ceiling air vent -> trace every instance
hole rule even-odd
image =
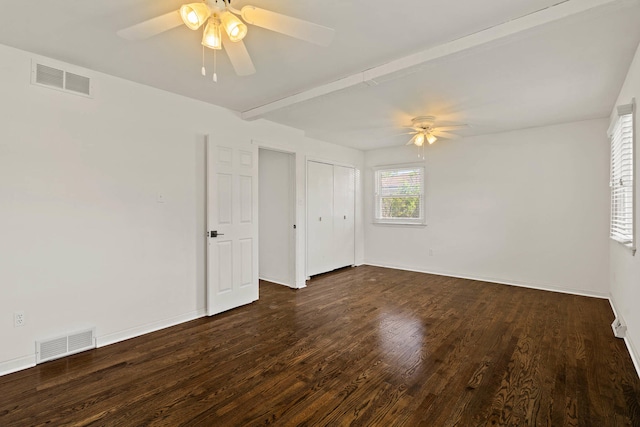
[[[57,68],[39,63],[33,62],[32,71],[32,83],[38,85],[60,90],[66,92],[91,97],[91,78]]]

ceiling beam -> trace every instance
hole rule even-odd
[[[261,117],[268,113],[335,92],[361,84],[374,85],[419,71],[424,65],[437,59],[445,57],[489,43],[512,35],[611,3],[621,2],[625,0],[566,0],[555,5],[463,37],[390,62],[346,77],[281,99],[240,113],[243,120],[253,120]]]

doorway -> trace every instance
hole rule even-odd
[[[259,279],[295,288],[295,158],[294,154],[260,147],[259,155]]]

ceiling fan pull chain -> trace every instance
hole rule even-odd
[[[206,76],[206,71],[204,63],[204,44],[202,47],[202,65],[201,72],[202,76]]]

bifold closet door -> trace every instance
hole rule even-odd
[[[354,219],[355,213],[355,171],[353,168],[334,165],[333,210],[334,214],[333,219],[333,269],[353,265],[355,262],[355,223]]]
[[[334,269],[333,256],[334,247],[333,242],[333,178],[333,165],[309,161],[307,165],[307,189],[308,193],[307,214],[307,275],[311,276]]]

